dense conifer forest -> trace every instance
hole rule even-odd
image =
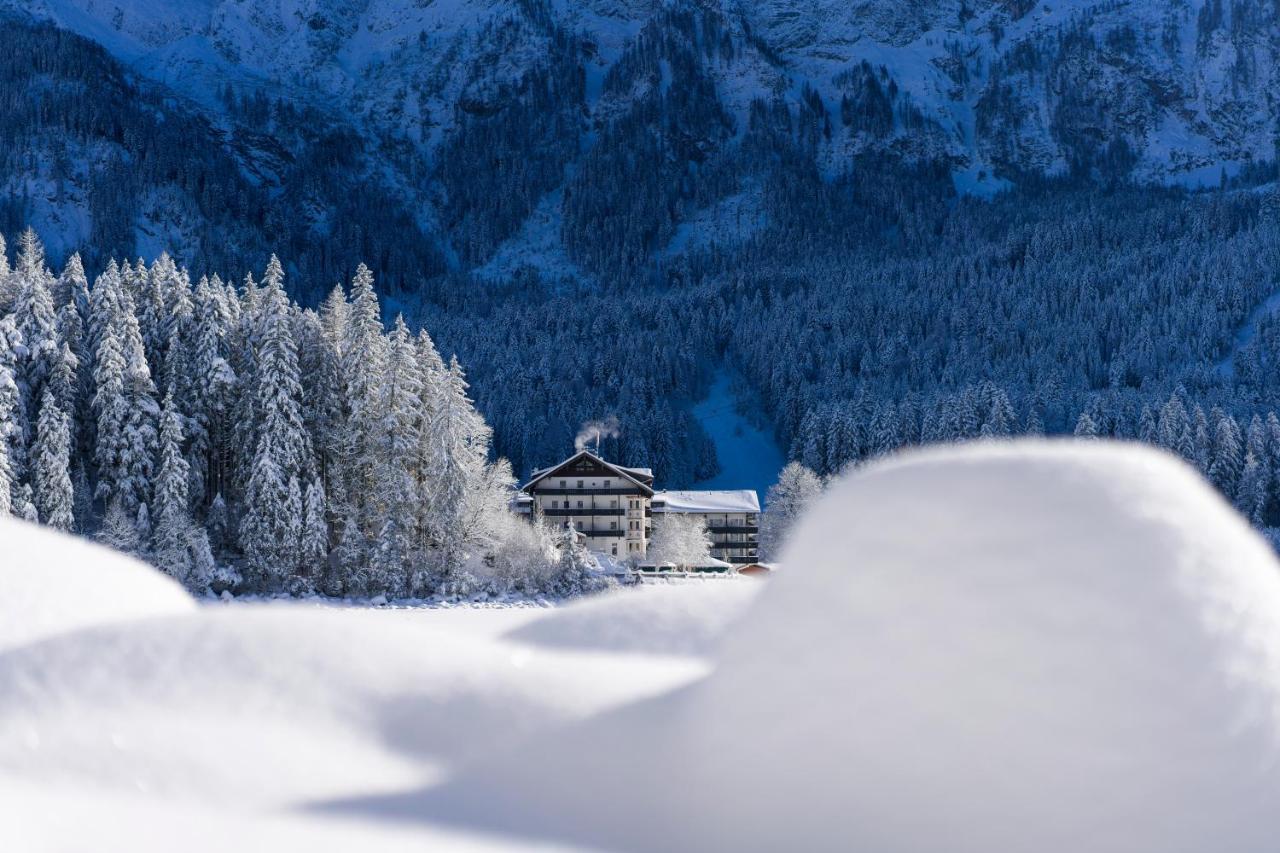
[[[285,295],[283,267],[273,255],[261,276],[233,287],[215,276],[195,282],[165,254],[148,265],[110,262],[91,287],[77,255],[54,277],[33,231],[23,233],[12,268],[0,242],[0,512],[98,538],[114,548],[146,558],[194,590],[351,596],[571,595],[604,583],[576,536],[517,518],[507,509],[514,481],[509,462],[491,457],[491,431],[468,397],[468,385],[456,358],[443,359],[426,331],[411,333],[401,318],[384,329],[372,274],[361,265],[348,290],[336,287],[318,310],[302,310]]]
[[[1273,164],[1259,160],[1208,191],[1152,186],[1133,176],[1134,153],[1086,146],[1091,134],[1060,126],[1061,138],[1079,140],[1067,170],[1051,177],[1007,166],[1008,190],[987,200],[959,192],[952,159],[926,144],[937,129],[883,68],[864,62],[838,75],[839,104],[811,88],[757,93],[744,119],[725,108],[723,72],[761,45],[735,37],[721,17],[673,7],[643,27],[599,81],[583,78],[590,49],[535,3],[485,29],[492,60],[534,39],[547,51],[528,72],[481,97],[464,96],[428,161],[405,139],[370,148],[360,120],[228,85],[211,95],[217,116],[124,69],[99,45],[48,25],[17,21],[0,31],[0,163],[14,176],[0,196],[0,229],[12,238],[33,221],[56,269],[74,269],[77,250],[90,277],[127,292],[158,274],[164,291],[187,268],[191,303],[199,305],[202,279],[217,298],[228,373],[244,384],[259,356],[230,307],[269,293],[293,319],[307,449],[281,471],[280,499],[306,501],[316,479],[327,503],[351,503],[351,483],[327,474],[344,460],[309,381],[325,365],[317,323],[336,352],[334,284],[357,282],[365,322],[389,330],[382,348],[430,329],[434,347],[465,365],[476,416],[488,425],[474,452],[484,471],[506,458],[515,479],[565,456],[581,423],[615,415],[623,428],[600,447],[606,457],[653,468],[664,486],[685,487],[714,475],[721,460],[690,409],[724,369],[743,378],[742,408],[773,432],[788,455],[824,477],[901,446],[1018,433],[1128,437],[1167,446],[1198,466],[1259,525],[1280,525],[1279,442],[1273,431],[1280,322],[1272,318],[1280,214]],[[202,521],[220,493],[234,516],[250,491],[251,460],[214,460],[198,412],[176,378],[171,408],[162,334],[144,348],[152,383],[123,392],[153,399],[156,448],[175,408],[182,456],[192,470],[191,508]],[[1010,52],[993,72],[1005,79],[1061,74],[1072,56],[1133,55],[1132,33],[1096,36],[1086,15],[1047,43]],[[997,137],[1020,109],[1014,89],[994,85],[978,113],[979,124]],[[100,514],[106,515],[117,487],[103,488],[85,426],[72,428]],[[237,390],[234,447],[256,451],[260,423],[246,416],[260,390]],[[12,464],[25,468],[40,432],[41,381],[22,403],[28,423]],[[545,212],[555,257],[520,251],[520,233]],[[1061,121],[1104,126],[1114,104],[1070,103]],[[89,337],[77,359],[96,368],[100,333],[81,310]],[[330,545],[341,542],[346,520],[328,511]],[[119,512],[131,514],[144,502],[125,488]],[[365,541],[381,535],[368,517],[354,521]],[[1197,23],[1208,39],[1226,24]]]

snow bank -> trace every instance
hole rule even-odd
[[[480,833],[326,818],[304,813],[251,814],[242,812],[229,814],[224,808],[111,792],[86,793],[77,789],[11,783],[0,777],[0,801],[5,807],[5,823],[0,833],[5,850],[26,853],[64,853],[72,851],[135,853],[152,850],[162,853],[224,853],[230,849],[247,853],[349,853],[353,851],[377,851],[381,853],[419,853],[436,850],[463,853],[525,849],[503,839],[489,838]]]
[[[455,765],[508,746],[521,737],[687,683],[706,672],[701,662],[650,658],[621,661],[597,655],[541,650],[434,626],[433,611],[416,611],[417,620],[380,610],[297,606],[280,603],[207,608],[195,614],[83,630],[12,650],[0,660],[0,775],[57,785],[74,784],[233,807],[278,807],[321,799],[406,789],[436,782]]]
[[[593,719],[479,766],[433,792],[360,802],[361,811],[504,828],[513,834],[632,850],[781,849],[1120,851],[1274,850],[1280,798],[1280,573],[1269,549],[1190,469],[1170,457],[1132,446],[1025,443],[922,453],[873,467],[837,485],[805,519],[783,561],[793,569],[770,580],[756,608],[727,633],[716,673],[691,687]]]
[[[195,604],[179,585],[148,566],[98,546],[5,516],[0,519],[0,650],[66,631],[97,624],[194,610]]]
[[[748,582],[720,581],[685,585],[645,585],[577,602],[556,610],[506,635],[513,641],[548,647],[616,652],[703,656],[712,653],[717,639],[753,600],[761,585]]]

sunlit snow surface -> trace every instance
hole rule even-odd
[[[1182,464],[1152,451],[1097,444],[991,446],[911,455],[872,467],[835,486],[803,523],[772,579],[640,588],[556,609],[374,609],[294,604],[156,606],[156,613],[112,616],[101,605],[155,595],[158,580],[142,569],[115,576],[115,594],[68,600],[56,632],[48,619],[22,640],[23,610],[0,601],[8,645],[0,654],[0,848],[26,850],[527,848],[534,845],[623,850],[1116,851],[1274,850],[1280,798],[1280,573],[1267,546]],[[0,528],[0,584],[29,581],[75,546],[6,521]],[[10,542],[37,535],[46,540],[39,563],[8,560]],[[51,574],[65,590],[71,572],[93,573],[105,558],[79,550],[75,566]]]

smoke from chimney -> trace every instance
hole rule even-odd
[[[594,453],[599,451],[599,442],[604,438],[617,437],[620,433],[620,424],[616,416],[612,415],[602,421],[593,421],[583,424],[575,438],[575,451],[580,452],[594,444]]]

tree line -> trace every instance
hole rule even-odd
[[[400,316],[386,329],[371,273],[361,265],[347,290],[336,286],[318,310],[302,309],[286,296],[284,266],[273,256],[259,280],[249,275],[237,286],[210,275],[195,282],[165,254],[150,264],[110,261],[91,287],[77,255],[56,276],[47,268],[41,243],[28,229],[11,265],[0,241],[0,512],[86,535],[149,560],[193,590],[350,596],[571,595],[602,584],[593,561],[570,535],[516,517],[508,507],[515,481],[509,462],[491,458],[491,429],[473,405],[458,359],[444,359],[425,329],[413,334]]]

